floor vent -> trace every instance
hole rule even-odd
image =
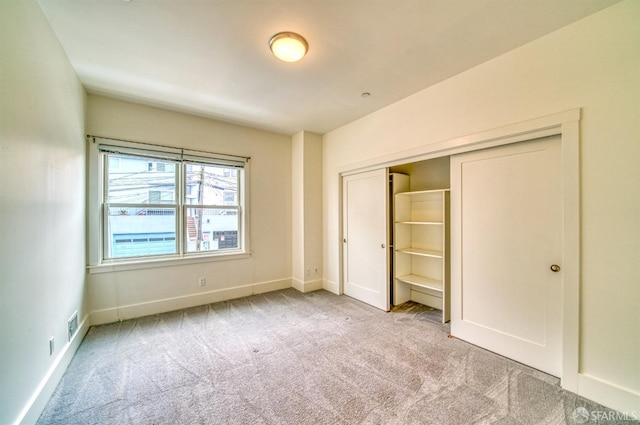
[[[68,339],[70,342],[73,336],[74,336],[78,329],[78,312],[76,311],[71,317],[68,321]]]

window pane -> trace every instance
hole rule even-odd
[[[105,258],[115,258],[177,254],[176,233],[176,208],[149,208],[141,205],[136,207],[109,207],[107,219],[107,245]]]
[[[238,238],[239,220],[238,209],[211,208],[186,208],[186,231],[185,235],[186,243],[186,253],[222,250],[239,248]]]
[[[152,160],[145,158],[137,158],[125,156],[107,155],[107,181],[106,202],[111,203],[122,203],[145,204],[153,203],[176,204],[176,163],[168,161]]]
[[[221,166],[186,163],[186,203],[190,205],[238,206],[238,176],[239,170],[235,168]]]

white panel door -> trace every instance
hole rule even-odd
[[[453,156],[451,161],[452,265],[452,310],[451,331],[454,336],[559,377],[562,365],[562,235],[561,142],[558,136],[509,145]]]
[[[388,173],[386,169],[382,169],[343,177],[343,247],[344,293],[347,295],[384,310],[389,310],[388,245],[387,205],[388,193]]]

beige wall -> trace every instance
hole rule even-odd
[[[237,259],[173,266],[89,274],[89,309],[92,314],[92,324],[165,311],[291,286],[291,137],[207,119],[117,100],[96,95],[88,95],[87,132],[92,135],[221,153],[251,156],[250,204],[251,258]],[[198,285],[198,276],[205,276],[207,284],[203,288]]]
[[[304,252],[305,260],[305,270],[309,269],[309,276],[306,276],[307,290],[322,289],[322,274],[323,256],[322,237],[323,233],[322,218],[322,136],[315,133],[305,132],[304,163],[304,200],[305,234]],[[315,283],[309,285],[310,281]]]
[[[619,409],[640,411],[640,356],[640,210],[640,41],[640,2],[628,0],[452,78],[325,135],[323,176],[324,192],[324,212],[325,288],[335,290],[339,287],[339,191],[338,170],[363,161],[396,157],[403,151],[575,108],[582,108],[581,133],[581,243],[580,358],[579,393]]]
[[[446,189],[450,188],[450,156],[445,156],[437,158],[415,162],[412,162],[392,167],[388,171],[410,175],[410,191],[442,189]]]
[[[292,136],[292,218],[293,286],[303,292],[322,289],[322,135],[303,131]]]
[[[294,287],[302,287],[304,283],[305,277],[304,245],[305,239],[304,198],[304,142],[305,132],[300,132],[292,136],[292,242],[292,278]]]
[[[23,419],[25,424],[35,422],[71,358],[82,335],[71,343],[67,342],[67,321],[77,309],[81,322],[85,317],[84,300],[85,232],[84,91],[36,1],[3,0],[0,6],[0,179],[0,424],[10,424]],[[49,340],[53,336],[55,341],[55,352],[49,356]]]

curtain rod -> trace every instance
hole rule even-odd
[[[191,152],[199,152],[204,154],[226,156],[226,157],[243,159],[247,162],[252,158],[249,156],[245,156],[239,155],[205,151],[200,150],[180,148],[172,146],[162,145],[145,142],[134,141],[130,140],[123,139],[119,139],[107,137],[87,134],[86,137],[93,139],[93,143],[95,143],[97,139],[111,140],[112,141],[130,143],[141,145],[151,146],[156,147],[163,148],[172,149]]]

